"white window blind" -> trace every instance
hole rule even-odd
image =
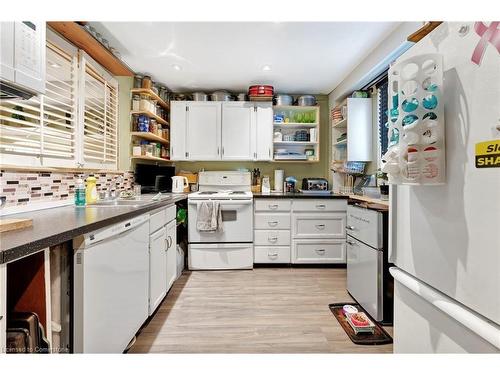
[[[83,131],[83,166],[87,168],[96,168],[115,169],[117,162],[117,145],[118,105],[118,88],[117,81],[112,78],[109,74],[102,69],[86,54],[82,52],[80,62],[81,76],[81,89],[80,119]]]
[[[1,164],[9,164],[21,166],[75,166],[76,160],[76,137],[77,133],[76,114],[77,105],[76,100],[77,76],[77,50],[52,33],[46,45],[46,94],[27,100],[0,100],[0,142]]]

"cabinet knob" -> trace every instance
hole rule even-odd
[[[278,256],[278,254],[276,253],[268,253],[268,258],[272,259],[272,260],[277,258]]]
[[[347,244],[352,246],[356,244],[355,243],[351,241],[347,240],[346,241]]]
[[[278,225],[278,221],[268,221],[268,225],[272,227],[274,227]]]
[[[325,224],[318,224],[314,226],[319,230],[321,230],[325,229]]]
[[[354,230],[355,228],[355,227],[348,225],[347,224],[346,229],[350,230]]]
[[[277,242],[278,238],[279,237],[268,237],[268,241],[273,243]]]
[[[320,255],[324,255],[326,250],[324,249],[316,249],[315,251]]]
[[[275,210],[280,206],[277,204],[271,204],[273,205],[268,205],[269,209],[274,210]]]
[[[326,207],[326,205],[324,204],[320,204],[316,205],[316,208],[319,209],[325,209]]]

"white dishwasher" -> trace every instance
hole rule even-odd
[[[78,237],[73,240],[74,256],[74,273],[73,284],[74,300],[73,304],[74,316],[74,331],[73,348],[75,353],[122,353],[148,316],[149,250],[149,215],[143,215]]]

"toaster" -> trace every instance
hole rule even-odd
[[[328,181],[324,178],[303,178],[302,183],[302,190],[328,190]]]

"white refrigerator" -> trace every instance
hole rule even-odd
[[[389,251],[389,261],[396,265],[390,270],[395,279],[394,313],[394,352],[399,353],[500,353],[500,167],[476,168],[476,144],[487,141],[492,144],[500,139],[500,31],[498,23],[461,22],[442,24],[401,56],[398,62],[421,54],[436,53],[443,55],[443,93],[445,118],[446,168],[445,183],[437,186],[413,185],[391,185],[391,196]],[[492,146],[489,161],[500,160],[500,150]]]

